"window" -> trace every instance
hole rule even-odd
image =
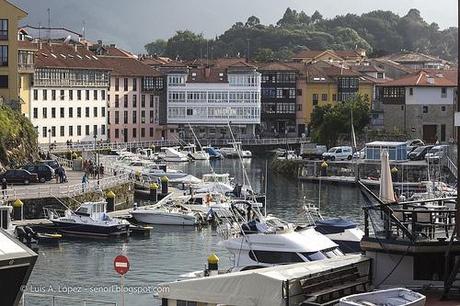
[[[99,135],[97,133],[97,125],[93,125],[93,135],[97,135],[95,136]]]
[[[69,90],[69,100],[72,101],[73,99],[73,90]]]
[[[93,116],[96,117],[98,116],[98,109],[99,108],[95,107],[93,109]]]
[[[124,78],[124,90],[125,92],[128,91],[128,78]]]
[[[137,95],[133,95],[132,99],[133,107],[134,108],[138,107],[137,106]]]
[[[141,95],[141,107],[144,108],[145,108],[145,95]]]
[[[60,99],[61,101],[64,100],[65,97],[64,90],[60,90]]]
[[[77,107],[77,117],[80,118],[81,118],[81,107]]]
[[[149,128],[149,136],[152,137],[154,136],[154,130],[151,126],[151,128]]]
[[[87,90],[85,92],[85,99],[88,101],[90,98],[90,92],[91,91]]]
[[[302,89],[297,89],[297,96],[302,96]]]
[[[53,107],[51,109],[51,118],[56,118],[56,109],[57,108]]]
[[[47,127],[45,126],[43,127],[42,128],[42,137],[46,138],[47,136]]]
[[[8,46],[6,46],[2,45],[1,47],[0,45],[0,66],[8,66]]]
[[[45,120],[47,117],[47,108],[43,108],[42,111],[42,115]]]
[[[188,108],[187,111],[187,116],[193,116],[193,109]]]
[[[141,123],[144,124],[145,122],[145,112],[143,109],[141,112]]]
[[[123,123],[126,124],[128,124],[128,111],[124,111],[124,118],[122,119],[124,119]]]
[[[51,128],[51,135],[52,137],[56,137],[56,128],[57,127],[53,126]]]
[[[34,89],[33,94],[33,98],[34,100],[38,100],[38,90]],[[1,88],[1,84],[0,86]]]
[[[137,123],[137,111],[133,111],[132,114],[132,123],[135,124]]]
[[[119,91],[119,78],[115,78],[115,91]]]
[[[0,40],[4,40],[8,41],[8,19],[0,19]]]
[[[1,75],[0,78],[0,88],[8,88],[8,75]],[[34,93],[34,99],[35,97],[35,91]],[[38,97],[38,91],[37,93],[37,99]]]
[[[96,100],[98,99],[98,91],[96,90],[93,91],[93,97],[94,95],[93,99]]]
[[[154,115],[154,111],[150,111],[149,114],[150,119],[150,123],[154,123],[154,118],[155,120]]]
[[[88,118],[90,117],[90,108],[89,107],[85,107],[85,117]]]
[[[106,94],[105,90],[101,90],[101,99],[104,100],[106,99]]]
[[[71,106],[68,110],[68,112],[69,118],[73,118],[73,109]]]
[[[68,128],[69,134],[69,136],[73,136],[73,126],[69,126]]]
[[[124,108],[128,108],[128,95],[124,95]]]
[[[90,129],[89,125],[85,125],[85,135],[88,136],[90,135]]]
[[[446,106],[441,106],[441,111],[444,111],[442,112],[446,111]]]
[[[81,127],[79,124],[77,127],[77,136],[81,136]]]
[[[60,126],[60,136],[63,137],[65,136],[65,127],[64,126]]]
[[[115,111],[115,124],[119,124],[119,111]]]
[[[252,251],[254,252],[250,252],[250,257],[251,259],[260,263],[274,264],[278,264],[298,262],[302,262],[305,260],[302,260],[298,254],[294,252],[288,252],[266,251]]]
[[[141,128],[141,137],[145,137],[145,128]]]
[[[297,104],[297,111],[302,111],[302,104]]]
[[[448,88],[445,87],[441,88],[441,98],[447,98],[447,89]]]
[[[414,90],[413,92],[413,88],[409,88],[409,95],[412,96],[413,96]]]
[[[56,90],[51,90],[51,100],[54,101],[56,100]]]
[[[60,109],[60,118],[64,118],[65,116],[65,109],[66,108],[62,107]]]
[[[132,137],[135,138],[137,137],[137,130],[138,129],[134,128],[132,130]]]
[[[119,106],[119,95],[115,95],[115,107],[118,108]]]
[[[327,101],[328,99],[328,95],[326,94],[322,94],[322,101]]]
[[[36,119],[38,118],[38,108],[34,108],[33,111],[33,118]]]
[[[47,100],[47,91],[45,88],[42,92],[44,102],[45,101]]]
[[[319,100],[318,94],[313,94],[312,98],[313,104],[314,105],[318,105],[318,98]]]
[[[81,95],[81,90],[77,90],[77,100],[81,100],[82,96]]]
[[[332,101],[337,101],[337,94],[332,94]]]
[[[154,106],[154,95],[150,95],[150,108],[153,108]]]
[[[177,300],[176,303],[177,306],[197,306],[197,303],[195,302],[186,301],[182,300]]]
[[[119,138],[119,129],[115,129],[115,138]]]
[[[101,109],[101,117],[105,117],[107,115],[105,113],[106,109],[107,108],[103,107]]]
[[[378,72],[377,74],[377,78],[380,79],[384,78],[384,76],[383,72]]]
[[[133,80],[133,86],[132,90],[135,91],[137,91],[137,80],[135,77]]]
[[[423,113],[428,113],[428,106],[423,106],[423,107],[422,110],[423,108]]]

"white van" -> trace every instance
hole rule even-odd
[[[352,148],[349,146],[338,146],[340,147],[335,147],[331,148],[328,152],[323,153],[322,156],[324,160],[332,160],[330,161],[339,160],[351,160],[353,155]]]

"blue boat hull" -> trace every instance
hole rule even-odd
[[[80,224],[64,222],[53,220],[52,222],[54,223],[60,233],[68,235],[76,236],[80,236],[109,237],[113,237],[127,235],[129,232],[129,224],[121,224],[109,226],[102,226],[86,224]]]

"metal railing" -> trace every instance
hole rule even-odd
[[[115,302],[104,301],[92,299],[84,299],[75,297],[59,296],[42,294],[34,293],[30,293],[26,292],[23,296],[22,301],[22,306],[26,306],[31,305],[35,306],[38,305],[55,306],[64,305],[68,306],[71,305],[80,305],[84,306],[91,305],[108,305],[115,306],[119,305]]]

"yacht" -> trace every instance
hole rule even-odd
[[[211,146],[205,146],[207,147],[203,147],[203,150],[209,154],[209,159],[214,159],[212,160],[218,159],[222,159],[223,157],[223,156],[220,151],[220,150]]]
[[[108,215],[106,211],[106,202],[100,201],[102,202],[84,202],[75,212],[69,209],[67,209],[62,217],[54,210],[49,209],[45,209],[47,217],[51,220],[58,230],[64,234],[76,236],[91,236],[108,237],[128,235],[130,225],[127,221],[113,218]]]
[[[150,148],[144,149],[138,148],[136,152],[137,152],[137,156],[143,159],[149,160],[153,160],[155,161],[159,159],[159,158],[158,154],[154,152],[154,150]]]
[[[138,208],[130,211],[130,213],[136,221],[144,224],[167,225],[194,226],[200,224],[204,218],[199,212],[195,212],[183,205],[171,202],[171,203],[165,205],[145,207]]]
[[[197,150],[196,146],[194,144],[190,144],[188,145],[183,147],[183,153],[188,155],[191,159],[196,160],[209,160],[210,158],[209,154],[204,150]]]
[[[248,150],[242,150],[242,143],[240,142],[232,142],[228,144],[232,146],[230,147],[224,147],[220,148],[220,153],[226,158],[237,158],[241,155],[241,158],[251,158],[252,156],[252,152]]]
[[[169,162],[188,162],[189,160],[186,154],[180,152],[178,147],[164,147],[162,148],[161,149],[162,153],[160,156],[164,161]]]

